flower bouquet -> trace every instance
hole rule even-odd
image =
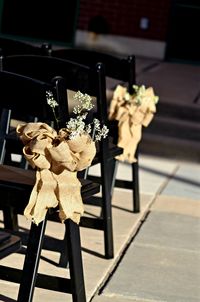
[[[77,177],[77,172],[85,169],[90,166],[96,153],[95,141],[100,140],[107,136],[108,130],[106,126],[100,127],[100,120],[94,119],[92,124],[86,124],[86,118],[88,113],[93,107],[90,96],[79,91],[74,96],[74,101],[79,103],[72,112],[76,115],[66,123],[66,127],[57,131],[45,123],[38,122],[34,123],[19,124],[16,130],[17,134],[20,138],[24,145],[23,154],[33,168],[36,168],[36,181],[30,196],[29,202],[24,211],[24,215],[38,225],[44,219],[48,209],[58,207],[59,215],[61,222],[69,218],[79,224],[80,218],[84,211],[81,195],[81,184]],[[56,122],[58,123],[55,109],[58,105],[50,91],[47,91],[47,103],[52,108]]]
[[[134,85],[133,87],[135,92],[132,95],[128,93],[127,88],[120,85],[118,85],[115,90],[113,96],[110,107],[109,114],[109,120],[118,120],[118,146],[123,148],[123,154],[117,157],[117,159],[131,163],[136,162],[135,154],[138,144],[141,139],[142,133],[142,126],[147,127],[150,123],[156,111],[156,105],[159,98],[155,95],[152,86],[146,89],[144,85],[140,86],[141,87]]]

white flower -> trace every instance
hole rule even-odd
[[[158,96],[154,96],[154,103],[157,104],[159,100],[159,97]]]
[[[70,133],[69,137],[71,140],[72,136],[74,138],[78,135],[79,135],[85,131],[85,123],[82,119],[82,118],[78,116],[77,119],[73,118],[72,117],[66,125],[66,127]]]
[[[89,124],[85,126],[85,130],[89,135],[91,133],[92,129],[91,124]]]
[[[107,138],[105,137],[107,136],[109,131],[107,127],[108,126],[103,125],[103,126],[101,129],[100,126],[97,128],[95,128],[95,136],[94,134],[95,141],[99,141],[103,138]]]
[[[94,118],[93,122],[95,130],[96,130],[100,129],[100,121],[98,119]]]
[[[89,95],[81,93],[79,90],[74,96],[74,101],[79,101],[77,102],[81,103],[74,107],[73,112],[76,116],[74,119],[74,117],[69,120],[66,124],[66,129],[68,130],[69,134],[69,139],[73,140],[73,139],[77,137],[77,135],[80,135],[84,133],[88,133],[88,134],[92,133],[92,139],[96,140],[96,141],[106,137],[108,133],[108,129],[104,124],[102,128],[101,129],[100,121],[97,119],[95,117],[92,123],[93,125],[93,130],[91,124],[86,125],[85,121],[89,110],[90,110],[95,106],[91,103],[92,99]],[[54,100],[53,95],[50,91],[46,91],[46,96],[48,105],[52,108],[55,118],[56,118],[55,110],[53,109],[59,104]]]
[[[58,104],[55,99],[54,100],[53,93],[50,91],[46,91],[46,95],[47,103],[50,107],[55,108],[57,105],[58,107]]]
[[[133,85],[133,86],[135,93],[132,95],[130,95],[127,91],[124,96],[124,100],[128,102],[134,102],[135,105],[140,106],[142,103],[144,96],[145,98],[146,89],[145,85],[137,86],[138,85]],[[153,100],[156,105],[158,102],[159,98],[158,96],[154,96]]]
[[[79,114],[84,110],[88,111],[92,109],[95,106],[92,103],[92,99],[88,94],[84,94],[79,91],[76,93],[75,94],[73,98],[75,102],[76,101],[80,102],[80,105],[75,106],[73,111],[75,114]]]

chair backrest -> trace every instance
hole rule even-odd
[[[0,113],[1,117],[0,122],[0,151],[1,163],[4,163],[5,152],[10,152],[19,149],[15,133],[13,134],[10,127],[10,123],[11,119],[22,121],[33,121],[36,119],[41,122],[50,123],[55,120],[51,109],[46,100],[46,92],[51,91],[59,104],[58,109],[59,127],[64,127],[68,119],[67,102],[67,96],[65,92],[62,96],[61,93],[62,89],[64,86],[64,81],[61,77],[52,79],[52,83],[47,83],[11,72],[1,71],[0,74]],[[22,149],[21,144],[20,147]]]
[[[52,78],[56,76],[60,76],[64,78],[66,82],[67,89],[74,91],[81,91],[82,93],[86,93],[96,98],[98,110],[97,111],[97,115],[100,121],[105,124],[107,123],[107,109],[105,87],[105,81],[104,66],[101,62],[92,67],[79,64],[71,61],[47,56],[25,55],[17,55],[15,56],[10,56],[3,58],[3,69],[9,71],[15,72],[27,76],[39,79],[40,81],[50,82]]]
[[[135,84],[135,55],[125,56],[121,56],[113,55],[94,50],[85,49],[77,48],[68,48],[66,49],[61,49],[53,50],[51,53],[52,56],[64,59],[69,60],[83,64],[91,67],[96,65],[98,63],[103,63],[105,67],[105,75],[111,78],[128,83],[128,88],[130,93],[133,92],[133,84]]]
[[[121,84],[127,87],[129,93],[133,93],[134,91],[133,85],[136,84],[135,59],[135,55],[124,56],[114,55],[107,53],[94,50],[77,48],[67,48],[63,49],[52,50],[51,55],[55,57],[73,61],[90,67],[91,68],[97,64],[103,64],[104,68],[104,75],[106,78],[111,78],[116,81],[111,81],[112,85],[109,85],[109,79],[104,87],[107,98],[107,104],[109,104],[112,98],[114,90],[117,84]],[[114,139],[114,143],[117,144],[118,138],[117,122],[114,121],[109,122],[110,134]]]
[[[18,118],[22,120],[27,116],[31,116],[36,117],[41,121],[53,120],[52,111],[46,100],[46,93],[48,90],[52,92],[55,98],[59,104],[59,118],[61,123],[63,124],[68,120],[66,102],[67,97],[64,93],[64,99],[58,98],[60,90],[60,86],[64,85],[64,80],[60,77],[55,78],[49,83],[18,74],[13,72],[1,71],[0,74],[0,83],[1,87],[0,92],[0,109],[11,109],[13,117]]]
[[[48,53],[50,50],[50,45],[49,45],[45,43],[40,46],[38,46],[30,44],[17,40],[6,38],[4,38],[0,37],[0,45],[1,53],[5,56],[9,55],[26,54],[33,54],[37,55],[48,54]]]

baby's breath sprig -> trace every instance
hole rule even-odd
[[[85,116],[80,116],[80,115],[75,118],[70,118],[69,122],[66,123],[66,127],[70,134],[69,135],[69,139],[73,139],[78,135],[79,135],[85,131],[85,121],[84,123]]]
[[[146,90],[144,85],[141,85],[140,87],[136,85],[133,85],[133,87],[135,91],[135,96],[134,94],[135,100],[135,104],[139,106],[142,104],[142,99],[145,93],[145,89]]]
[[[55,108],[57,105],[58,107],[58,104],[55,99],[54,100],[53,93],[50,91],[46,91],[46,95],[47,103],[50,107]]]
[[[132,95],[127,92],[125,94],[124,99],[125,101],[130,103],[133,100],[136,105],[139,106],[142,104],[142,101],[145,95],[146,89],[144,85],[139,86],[135,85],[133,85],[134,93]],[[159,99],[159,97],[158,96],[154,96],[153,100],[155,104],[157,104]]]
[[[138,104],[138,106],[142,104],[142,100],[144,96],[146,91],[146,87],[143,85],[139,86],[135,85],[133,85],[133,87],[135,91],[135,102],[137,106]],[[157,104],[159,100],[159,97],[155,95],[153,99],[154,103]]]
[[[107,127],[108,126],[103,125],[103,126],[101,129],[100,122],[99,120],[95,118],[93,121],[94,127],[94,139],[95,141],[99,141],[103,138],[107,138],[105,137],[107,136],[109,131]]]
[[[109,130],[108,130],[107,126],[103,125],[101,128],[100,122],[99,120],[95,118],[91,124],[86,124],[85,121],[88,113],[94,106],[92,103],[92,99],[88,94],[84,94],[79,91],[75,93],[73,98],[75,102],[79,102],[79,104],[74,107],[73,112],[76,116],[74,119],[74,117],[69,120],[66,124],[66,128],[68,131],[69,135],[69,139],[73,139],[82,134],[83,133],[91,134],[92,132],[92,139],[95,141],[99,141],[103,138],[106,138],[107,135]],[[52,109],[56,120],[58,123],[58,120],[55,113],[55,108],[59,104],[54,100],[53,95],[50,91],[47,91],[46,95],[48,104]],[[93,123],[93,128],[92,126]]]
[[[88,94],[84,94],[79,91],[76,93],[75,94],[73,98],[75,102],[79,102],[81,104],[78,104],[78,105],[74,107],[73,112],[73,113],[78,114],[82,114],[83,111],[89,111],[95,106],[92,103],[92,98]]]
[[[53,93],[50,91],[46,91],[46,97],[47,103],[52,109],[55,120],[57,124],[57,128],[58,126],[58,121],[59,123],[58,119],[56,115],[55,108],[56,106],[57,108],[58,104],[55,99],[54,100]]]
[[[71,118],[67,124],[66,125],[67,128],[70,133],[69,138],[72,139],[76,137],[78,135],[85,132],[89,134],[92,132],[92,139],[95,141],[100,141],[101,139],[106,137],[108,133],[108,129],[104,124],[101,129],[99,120],[95,118],[93,121],[93,132],[92,129],[92,125],[90,124],[85,125],[85,120],[87,116],[88,111],[92,109],[94,106],[92,103],[92,99],[88,94],[84,94],[79,91],[73,96],[74,101],[79,101],[77,102],[81,103],[74,107],[73,112],[73,113],[77,115],[76,118]]]

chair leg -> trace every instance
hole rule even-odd
[[[80,233],[79,226],[71,220],[67,219],[65,222],[67,235],[67,242],[68,252],[69,266],[71,282],[71,288],[73,300],[73,302],[86,302],[85,286],[84,283],[83,268],[81,250],[80,237]]]
[[[131,165],[132,167],[132,172],[133,190],[133,212],[135,213],[139,213],[140,211],[140,202],[139,185],[139,168],[138,159],[139,161],[138,155],[138,151],[137,149],[136,154],[137,162],[136,162]]]
[[[114,257],[114,252],[113,235],[112,220],[111,199],[111,193],[112,179],[111,175],[113,175],[114,174],[110,172],[115,166],[112,161],[116,162],[114,159],[109,162],[105,161],[103,165],[101,165],[102,188],[102,211],[104,222],[104,240],[105,254],[105,258],[110,259]]]
[[[3,217],[4,225],[5,229],[8,229],[14,231],[18,231],[19,227],[18,229],[18,218],[17,213],[16,213],[14,208],[10,207],[4,207],[3,210]]]
[[[24,264],[21,281],[18,296],[18,302],[31,302],[33,297],[34,290],[37,276],[38,269],[42,246],[44,238],[45,228],[46,228],[47,216],[46,217],[38,226],[33,223],[32,222],[30,231],[29,235],[29,238],[27,246],[27,250],[25,258]]]
[[[27,251],[24,263],[23,271],[18,296],[18,302],[31,302],[33,298],[34,291],[37,275],[39,263],[45,231],[47,219],[47,217],[37,226],[32,223],[27,247]],[[79,226],[72,221],[68,219],[65,223],[66,227],[68,256],[71,281],[71,291],[73,299],[73,302],[86,302],[86,298],[84,281],[82,259],[81,252],[80,239]]]
[[[66,226],[66,223],[65,225],[65,232],[64,237],[62,241],[61,243],[60,241],[61,247],[60,256],[59,263],[59,267],[66,268],[67,268],[69,263],[68,254],[68,247],[66,243],[67,242],[68,234]]]
[[[111,201],[112,199],[113,193],[114,191],[116,178],[118,166],[119,165],[119,161],[114,159],[111,164],[112,165],[110,173],[111,173],[110,177],[111,181]]]

